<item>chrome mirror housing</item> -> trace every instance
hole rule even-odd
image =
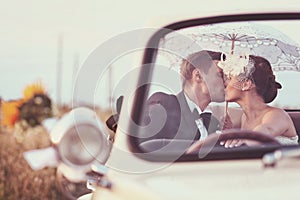
[[[65,196],[71,199],[76,199],[77,197],[90,192],[92,188],[87,186],[90,180],[97,180],[106,173],[95,171],[95,166],[107,169],[104,165],[108,158],[112,147],[112,142],[109,137],[109,135],[103,124],[98,117],[95,111],[84,107],[80,107],[74,109],[62,117],[58,123],[54,127],[50,133],[51,140],[55,148],[58,155],[58,159],[59,163],[57,171],[57,178],[58,186]],[[93,177],[90,173],[94,173]]]
[[[78,171],[85,172],[90,170],[92,165],[96,163],[104,164],[108,158],[112,147],[112,143],[109,138],[109,134],[95,112],[87,108],[82,107],[74,109],[64,116],[61,119],[55,126],[52,130],[50,134],[51,140],[55,147],[57,151],[60,162],[68,168]]]

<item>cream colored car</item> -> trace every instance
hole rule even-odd
[[[226,114],[230,116],[234,128],[224,131],[220,129],[214,133],[209,133],[207,137],[200,141],[177,138],[155,137],[160,131],[164,130],[169,116],[167,108],[161,104],[156,107],[154,111],[149,111],[149,97],[153,94],[159,92],[174,95],[178,94],[181,90],[180,66],[183,58],[200,50],[210,50],[230,53],[233,49],[235,54],[243,55],[247,54],[263,56],[270,61],[277,81],[281,83],[282,87],[277,96],[269,105],[282,108],[291,116],[296,132],[300,134],[300,97],[299,93],[300,61],[300,34],[298,28],[300,24],[300,12],[280,13],[262,13],[227,15],[202,18],[197,18],[176,22],[159,29],[151,36],[143,53],[142,65],[138,70],[137,81],[132,90],[125,94],[119,118],[115,141],[109,157],[105,164],[109,171],[101,179],[110,182],[94,181],[89,182],[94,192],[80,198],[105,199],[232,199],[299,199],[299,183],[300,151],[297,143],[284,144],[268,134],[240,129],[240,125],[242,110],[238,104],[221,102],[210,104],[212,112],[220,122]],[[238,147],[228,148],[218,145],[222,140],[253,139],[260,144],[252,146],[244,145]],[[199,146],[190,153],[186,152],[195,142]],[[145,115],[151,118],[150,122],[145,123]],[[180,134],[178,126],[173,135]],[[171,124],[179,123],[174,120]],[[154,115],[156,111],[161,115]],[[186,134],[190,133],[187,127]],[[218,88],[217,84],[213,90]]]

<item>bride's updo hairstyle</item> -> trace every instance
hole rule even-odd
[[[277,95],[277,90],[281,88],[282,88],[281,84],[275,81],[275,77],[272,70],[271,65],[267,59],[263,58],[263,57],[250,55],[249,57],[252,62],[254,63],[255,69],[252,75],[252,79],[254,82],[256,86],[256,90],[259,95],[263,98],[265,103],[269,103],[273,101]]]

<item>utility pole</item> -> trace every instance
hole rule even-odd
[[[77,72],[79,68],[79,55],[80,54],[76,53],[74,55],[73,67],[72,78],[72,84],[71,91],[72,89],[71,93],[73,97],[73,93],[76,85],[76,78]],[[77,102],[72,102],[76,105]],[[71,101],[74,101],[74,99],[71,99]]]
[[[59,106],[61,106],[61,96],[62,78],[62,74],[63,56],[63,36],[61,33],[58,37],[58,43],[57,60],[57,74],[56,81],[57,79],[56,91],[56,95],[57,99],[56,100],[56,104]]]

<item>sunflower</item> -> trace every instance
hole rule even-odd
[[[23,103],[23,99],[19,99],[19,100],[3,101],[1,107],[2,111],[1,122],[1,126],[9,128],[12,128],[14,125],[17,120],[18,122],[19,116],[19,105],[20,107]]]
[[[46,95],[46,91],[45,88],[41,82],[41,81],[36,82],[38,83],[34,83],[25,87],[25,89],[23,91],[23,97],[24,101],[27,101],[33,97],[37,94],[41,94]]]
[[[18,120],[25,120],[29,125],[34,126],[39,124],[44,119],[52,115],[51,108],[51,100],[48,96],[46,92],[45,88],[41,82],[31,84],[25,87],[23,91],[23,98],[18,100],[4,101],[2,103],[2,110],[1,125],[4,127],[12,128]]]

